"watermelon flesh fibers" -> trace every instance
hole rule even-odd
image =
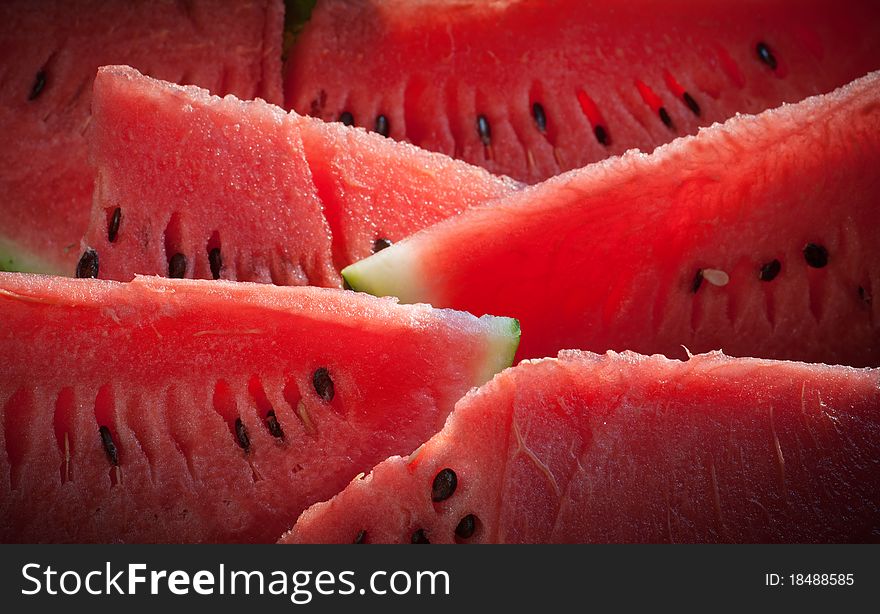
[[[340,495],[305,512],[283,542],[381,543],[710,542],[863,542],[880,540],[880,370],[732,358],[717,353],[696,356],[685,362],[628,353],[600,355],[566,350],[558,358],[523,362],[461,400],[442,431],[408,457],[391,457],[363,479],[355,479]]]
[[[98,255],[98,277],[125,281],[138,274],[227,279],[291,285],[341,286],[340,269],[386,245],[469,207],[514,190],[518,184],[475,167],[355,129],[285,113],[282,109],[259,101],[242,102],[230,96],[220,99],[194,87],[184,88],[148,78],[127,67],[103,67],[95,80],[92,142],[96,176],[96,191],[89,229],[83,242],[83,253],[93,249]]]
[[[880,2],[810,0],[742,1],[675,0],[664,2],[581,0],[477,2],[466,0],[320,0],[292,49],[285,70],[285,103],[289,108],[329,120],[345,120],[530,183],[636,148],[648,153],[659,145],[740,113],[754,113],[830,91],[880,67]]]
[[[93,190],[94,173],[88,162],[87,136],[91,118],[92,85],[98,66],[124,62],[158,78],[200,85],[219,95],[231,93],[246,99],[260,97],[273,102],[281,102],[281,37],[284,9],[281,0],[246,0],[230,3],[223,0],[189,0],[185,2],[157,2],[121,0],[38,0],[6,0],[0,4],[0,123],[5,142],[0,149],[0,269],[71,274],[79,256],[79,243],[87,226]]]
[[[516,321],[394,303],[347,291],[139,277],[129,283],[1,273],[0,278],[0,356],[0,542],[273,542],[308,505],[331,497],[355,476],[392,454],[407,453],[440,429],[457,399],[511,363],[519,335]]]
[[[873,73],[829,94],[753,116],[740,116],[646,154],[632,152],[553,179],[437,225],[346,269],[343,274],[354,289],[476,313],[504,313],[519,319],[526,333],[519,358],[540,358],[564,349],[633,351],[677,357],[719,349],[731,355],[867,366],[880,365],[880,220],[880,73]]]

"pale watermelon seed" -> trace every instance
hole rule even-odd
[[[88,248],[83,253],[77,265],[75,276],[78,278],[97,278],[99,270],[99,261],[98,254],[93,248]]]
[[[353,125],[354,121],[353,115],[349,111],[345,111],[339,115],[339,120],[344,126],[349,126]]]
[[[43,91],[46,84],[47,76],[45,70],[40,70],[35,74],[35,79],[28,97],[28,101],[34,101],[41,93]]]
[[[692,283],[691,288],[693,294],[697,293],[700,288],[702,284],[704,275],[702,269],[698,269]]]
[[[776,70],[778,64],[776,59],[769,47],[763,42],[759,42],[756,47],[756,51],[760,60],[773,70]]]
[[[355,544],[364,544],[366,539],[367,534],[366,530],[360,530],[357,535],[353,542]]]
[[[238,444],[245,452],[249,452],[250,448],[250,439],[247,430],[240,417],[235,419],[234,427],[235,433]]]
[[[386,238],[377,238],[373,244],[373,254],[392,246],[392,242]]]
[[[266,424],[269,431],[272,436],[279,439],[284,439],[284,432],[278,420],[274,410],[269,410],[266,415]]]
[[[537,128],[541,133],[545,133],[547,126],[546,115],[543,106],[539,103],[535,102],[532,106],[532,113]]]
[[[699,105],[696,101],[687,91],[682,94],[682,98],[686,105],[696,116],[700,116],[701,112]]]
[[[101,441],[107,456],[113,466],[118,466],[119,464],[118,450],[113,440],[112,435],[108,427],[104,426],[99,426],[99,433]]]
[[[781,263],[777,258],[771,261],[762,265],[759,274],[759,280],[768,282],[771,281],[777,277],[781,270]]]
[[[424,529],[418,529],[412,534],[411,539],[411,544],[430,544],[429,540]]]
[[[824,268],[828,263],[829,257],[827,249],[823,246],[811,243],[809,243],[803,248],[803,253],[806,261],[809,266],[815,268]]]
[[[437,473],[433,481],[432,488],[432,501],[439,502],[446,500],[453,495],[457,487],[457,475],[451,468],[445,468]]]
[[[112,213],[108,227],[108,239],[112,244],[117,239],[121,218],[121,207],[116,207]]]
[[[477,118],[477,131],[481,141],[484,146],[489,146],[491,143],[491,129],[487,118],[483,115],[479,115]]]
[[[213,279],[219,279],[222,266],[222,257],[220,248],[215,247],[209,251],[208,257],[209,261],[209,264]]]
[[[713,285],[720,287],[726,286],[729,282],[729,275],[723,271],[715,269],[703,269],[703,275],[704,279]]]
[[[334,384],[328,370],[324,367],[320,367],[313,373],[313,386],[319,397],[328,402],[332,401],[335,395],[335,389]]]
[[[386,116],[380,114],[376,119],[375,128],[375,132],[385,137],[389,137],[390,129],[389,122]]]
[[[468,539],[474,534],[476,526],[476,517],[472,514],[468,514],[462,518],[456,527],[455,532],[456,536],[462,539]]]
[[[186,274],[187,264],[187,259],[182,253],[175,253],[169,261],[168,277],[173,278],[184,278]]]

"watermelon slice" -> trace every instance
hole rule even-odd
[[[464,163],[360,131],[297,116],[261,101],[243,102],[231,96],[221,99],[195,87],[181,87],[145,77],[127,67],[102,67],[95,82],[93,110],[93,148],[97,179],[91,222],[82,248],[88,262],[97,254],[99,277],[126,281],[139,274],[270,282],[283,285],[341,286],[339,269],[417,230],[488,199],[509,193],[517,184]]]
[[[293,48],[286,65],[285,102],[291,108],[329,120],[345,120],[531,183],[637,147],[645,151],[740,112],[755,113],[837,88],[880,67],[880,2],[821,0],[624,2],[613,0],[582,0],[475,2],[471,0],[321,0]]]
[[[283,541],[361,543],[720,542],[859,542],[880,540],[880,371],[747,359],[732,359],[718,353],[696,356],[685,362],[628,353],[600,355],[565,350],[555,359],[531,361],[506,371],[459,402],[443,430],[407,458],[394,457],[376,467],[366,479],[355,479],[341,494],[306,511]]]
[[[220,0],[193,0],[160,3],[124,0],[100,0],[56,1],[6,0],[0,4],[0,106],[0,125],[5,143],[0,152],[0,269],[71,274],[79,255],[79,241],[86,230],[93,190],[93,170],[88,166],[86,133],[89,125],[92,84],[98,66],[111,63],[128,63],[158,78],[199,85],[221,95],[231,93],[247,99],[259,96],[273,102],[281,102],[281,34],[284,8],[281,0],[242,0],[233,4]]]
[[[442,223],[344,270],[344,275],[353,288],[476,313],[504,313],[519,318],[527,333],[520,357],[547,357],[562,349],[637,351],[683,357],[687,348],[694,353],[723,348],[726,354],[868,366],[880,365],[880,267],[880,173],[880,73],[873,73],[835,92],[753,116],[741,116],[663,147],[650,155],[633,152],[554,179]]]
[[[0,542],[131,542],[274,541],[308,505],[332,496],[356,475],[392,454],[408,452],[437,431],[461,395],[510,364],[520,334],[515,321],[405,305],[340,290],[276,287],[253,284],[138,278],[129,283],[4,273],[0,275],[0,355],[3,359],[0,391]]]

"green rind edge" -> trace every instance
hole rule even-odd
[[[487,360],[484,364],[484,369],[477,374],[476,386],[479,386],[492,379],[496,374],[513,365],[521,338],[521,327],[518,319],[509,317],[487,316],[481,316],[481,320],[489,320],[488,324],[491,330],[490,342],[487,351]]]
[[[30,254],[13,243],[0,237],[0,271],[7,272],[16,272],[61,275],[66,274],[59,267],[45,260]]]

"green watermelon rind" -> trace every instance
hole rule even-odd
[[[520,342],[521,332],[519,321],[515,318],[485,315],[480,318],[489,328],[491,337],[487,351],[487,359],[482,371],[476,374],[475,386],[480,386],[493,378],[496,374],[513,365],[516,353]]]
[[[70,272],[61,271],[57,266],[29,253],[16,244],[0,237],[0,271],[9,272],[18,272],[69,276]]]
[[[411,242],[403,241],[344,268],[341,272],[343,278],[353,290],[364,292],[377,296],[394,296],[404,303],[431,302],[429,286],[422,282],[413,265],[419,260],[408,248]]]

